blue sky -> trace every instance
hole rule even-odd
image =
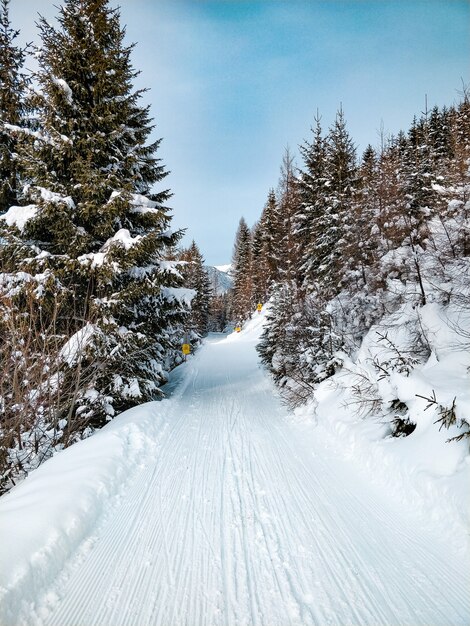
[[[151,103],[157,136],[164,138],[159,153],[171,173],[166,180],[173,192],[174,225],[187,229],[186,242],[194,237],[209,264],[221,264],[230,261],[235,230],[242,214],[250,225],[259,217],[270,187],[276,186],[282,155],[287,144],[295,154],[298,145],[308,138],[317,108],[327,129],[342,102],[349,129],[360,151],[369,143],[376,145],[381,124],[388,134],[408,127],[413,115],[423,110],[426,93],[429,106],[455,103],[463,82],[470,83],[470,3],[466,0],[232,0],[120,0],[122,23],[127,25],[128,41],[137,43],[133,56],[134,67],[142,70],[136,86],[151,88],[145,99]],[[23,39],[37,39],[34,23],[38,12],[53,18],[60,0],[11,0],[11,16],[14,27],[21,28]]]

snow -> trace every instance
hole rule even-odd
[[[55,83],[61,90],[64,94],[66,99],[71,106],[73,103],[73,96],[72,91],[70,87],[64,79],[57,78],[52,76],[51,78],[53,83]]]
[[[451,518],[446,534],[433,514],[423,521],[412,503],[413,491],[402,501],[399,490],[386,491],[373,474],[381,461],[390,474],[396,466],[391,463],[401,440],[387,440],[376,450],[376,432],[359,433],[345,460],[343,433],[351,431],[352,415],[342,406],[339,391],[321,384],[316,401],[318,411],[289,416],[257,358],[255,350],[266,312],[254,315],[241,331],[222,339],[216,334],[175,373],[179,381],[169,399],[142,405],[122,414],[95,435],[54,456],[0,500],[0,536],[8,538],[0,546],[0,623],[4,626],[63,626],[223,624],[294,625],[341,624],[438,626],[469,624],[470,605],[468,560],[448,540],[455,527]],[[451,513],[445,498],[433,508]],[[409,489],[403,474],[400,490]],[[455,487],[448,483],[447,498]]]
[[[4,122],[3,126],[6,130],[10,130],[14,135],[27,135],[33,137],[39,141],[43,142],[57,148],[61,147],[52,137],[46,134],[41,131],[34,131],[28,128],[10,124]],[[65,135],[59,135],[64,143],[73,144],[73,141]]]
[[[89,253],[81,255],[76,259],[83,264],[89,263],[92,270],[97,267],[101,267],[104,264],[106,256],[102,251],[97,253]]]
[[[70,196],[65,196],[42,187],[34,187],[34,191],[39,191],[40,196],[44,202],[57,204],[59,203],[63,203],[73,209],[75,208],[75,204],[73,200]]]
[[[169,301],[175,301],[190,307],[193,299],[196,295],[196,291],[194,289],[171,287],[161,287],[161,293],[164,298]]]
[[[221,271],[218,267],[212,266],[206,266],[209,278],[211,282],[212,288],[215,295],[222,295],[226,293],[233,287],[233,280],[229,273],[225,271]],[[229,266],[220,266],[222,267],[229,268],[232,266],[228,265]]]
[[[23,623],[42,623],[34,620],[30,608],[35,604],[45,588],[52,583],[68,559],[79,554],[84,555],[91,549],[93,542],[92,534],[96,524],[112,511],[113,504],[116,505],[122,492],[138,468],[140,456],[145,447],[151,449],[155,444],[147,433],[152,433],[157,419],[155,407],[149,405],[142,414],[141,409],[131,410],[91,437],[62,452],[30,474],[28,479],[0,500],[0,534],[3,539],[0,550],[0,625],[7,626]],[[44,598],[47,603],[50,594]]]
[[[309,405],[296,411],[295,421],[315,424],[315,433],[320,431],[330,447],[343,457],[352,461],[364,474],[365,479],[372,481],[416,513],[425,525],[430,518],[439,531],[456,550],[469,552],[468,529],[470,525],[470,458],[467,441],[448,441],[463,431],[456,426],[438,429],[438,406],[427,406],[434,396],[442,407],[450,408],[454,402],[457,419],[470,421],[470,354],[459,333],[459,326],[468,327],[470,313],[430,302],[419,309],[420,324],[431,350],[430,356],[407,372],[394,371],[388,376],[380,377],[372,361],[385,362],[390,359],[391,349],[377,338],[386,333],[398,350],[405,354],[409,340],[408,325],[417,312],[414,308],[405,306],[369,330],[354,360],[343,355],[343,367],[332,377],[319,385]],[[362,379],[371,383],[367,393],[374,394],[383,407],[395,400],[403,404],[406,410],[403,415],[417,426],[407,437],[391,437],[389,425],[394,414],[390,408],[387,415],[378,410],[365,417],[359,410],[358,399],[351,391]]]
[[[230,262],[229,264],[214,266],[215,268],[216,269],[223,273],[230,273],[230,272],[232,268],[232,264]]]
[[[162,272],[166,272],[174,275],[178,277],[178,278],[182,278],[180,271],[183,262],[179,261],[174,261],[162,260],[157,263]]]
[[[141,214],[149,213],[153,213],[158,214],[160,209],[157,208],[157,203],[149,199],[145,196],[141,194],[134,194],[130,193],[130,203],[132,207],[131,212]],[[108,202],[112,202],[115,198],[120,196],[122,192],[113,191]]]
[[[116,243],[124,247],[125,251],[130,249],[141,241],[142,237],[139,235],[132,237],[129,230],[124,228],[118,230],[115,234],[104,243],[99,252],[93,253],[87,253],[78,257],[78,261],[83,264],[89,263],[92,269],[97,267],[101,267],[106,262],[108,254]],[[133,268],[133,271],[137,278],[138,268]]]
[[[129,230],[122,228],[117,231],[113,236],[106,241],[102,248],[103,252],[104,251],[108,250],[113,244],[117,242],[121,244],[127,250],[128,250],[138,243],[142,238],[141,236],[132,237]]]
[[[79,360],[85,348],[88,344],[96,331],[96,328],[93,324],[87,323],[84,327],[71,336],[71,337],[62,348],[60,352],[60,356],[70,367]]]
[[[0,219],[5,221],[8,226],[10,227],[14,226],[22,232],[25,227],[27,222],[32,219],[37,215],[38,209],[37,205],[33,204],[25,206],[11,206],[4,214],[0,216]]]
[[[133,207],[132,212],[137,213],[144,213],[151,212],[158,213],[157,204],[156,202],[152,201],[145,196],[140,194],[131,194],[131,204]]]

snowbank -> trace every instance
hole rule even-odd
[[[152,402],[126,411],[90,438],[76,444],[52,458],[30,474],[28,478],[0,499],[0,624],[4,626],[18,626],[22,615],[30,615],[32,604],[42,590],[50,584],[62,569],[67,559],[79,550],[86,552],[92,545],[93,531],[100,520],[111,514],[125,486],[137,474],[143,455],[154,454],[162,427],[162,402]]]
[[[233,331],[232,333],[227,336],[225,340],[230,341],[239,341],[243,342],[247,341],[252,342],[258,342],[266,319],[266,315],[268,310],[268,306],[264,306],[261,312],[253,312],[250,319],[244,323],[240,332]]]
[[[448,539],[449,546],[459,551],[469,550],[470,506],[470,466],[469,439],[451,440],[463,432],[459,424],[470,421],[470,353],[462,338],[461,327],[468,324],[461,312],[432,303],[420,308],[419,312],[403,309],[398,313],[396,327],[392,318],[382,320],[381,324],[372,327],[363,340],[361,348],[353,360],[342,354],[343,366],[336,374],[319,385],[311,402],[295,412],[294,420],[316,425],[315,435],[324,437],[326,445],[359,466],[366,479],[379,485],[394,498],[416,512],[424,524],[432,526]],[[430,356],[421,362],[415,362],[409,371],[399,371],[390,366],[392,352],[405,354],[407,347],[406,323],[414,315],[420,315],[420,324],[429,344]],[[405,436],[391,436],[394,418],[407,421],[414,430]],[[453,410],[457,422],[447,428],[439,423],[443,410]],[[389,346],[380,339],[386,332],[390,340]],[[377,370],[384,364],[384,372]]]

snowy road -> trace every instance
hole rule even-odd
[[[470,616],[469,575],[464,561],[450,555],[444,542],[420,528],[413,518],[354,473],[354,469],[334,458],[314,439],[306,441],[300,430],[285,419],[286,410],[275,396],[270,381],[256,363],[255,332],[207,343],[187,366],[183,379],[169,402],[159,404],[165,411],[158,449],[153,458],[146,458],[128,486],[119,504],[95,531],[90,550],[72,559],[44,597],[54,610],[36,612],[36,620],[48,626],[244,625],[287,626],[296,624],[337,625],[434,625],[469,624]]]

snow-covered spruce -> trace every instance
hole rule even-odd
[[[130,59],[132,46],[126,46],[118,10],[110,8],[108,0],[66,0],[59,10],[57,28],[41,18],[38,23],[42,42],[36,54],[40,66],[34,78],[37,90],[29,94],[28,107],[34,111],[34,126],[25,129],[12,117],[9,132],[15,135],[18,165],[26,182],[19,201],[0,218],[0,265],[6,277],[0,295],[2,333],[17,333],[10,346],[2,346],[2,364],[14,374],[1,387],[3,413],[2,482],[8,483],[13,476],[8,466],[12,453],[17,460],[13,473],[24,474],[28,465],[21,453],[26,436],[37,456],[33,466],[59,446],[68,444],[132,405],[157,397],[170,369],[180,362],[182,323],[188,313],[191,292],[177,290],[184,287],[177,263],[166,260],[182,233],[170,231],[171,218],[165,203],[171,195],[167,190],[152,192],[154,183],[160,183],[167,173],[156,154],[160,142],[147,143],[152,126],[148,108],[140,104],[141,93],[133,88],[134,71]],[[34,355],[45,354],[44,375],[32,368],[37,380],[26,373]]]

